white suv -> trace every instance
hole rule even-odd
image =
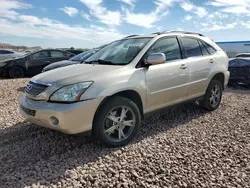
[[[165,32],[139,36],[130,36],[114,42],[102,49],[86,60],[85,64],[72,65],[67,67],[60,68],[40,74],[32,78],[25,91],[20,102],[20,111],[29,121],[42,126],[69,134],[73,134],[91,130],[93,135],[104,144],[108,146],[117,146],[127,144],[137,133],[144,115],[153,111],[191,100],[195,101],[199,101],[201,106],[206,109],[211,111],[219,107],[221,101],[223,88],[227,85],[229,77],[228,66],[228,57],[224,51],[208,38],[200,34],[194,33],[175,31],[167,31]]]

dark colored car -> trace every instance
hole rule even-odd
[[[77,55],[83,52],[83,50],[78,50],[70,49],[66,49],[68,50],[64,50],[66,51],[74,54]]]
[[[250,85],[250,58],[234,58],[229,60],[229,67],[230,75],[229,84],[234,84],[241,83],[246,85]]]
[[[239,58],[250,58],[250,53],[239,53],[241,54],[237,54],[236,57]]]
[[[0,62],[0,74],[3,76],[8,76],[12,78],[28,76],[32,76],[41,73],[44,67],[52,63],[59,61],[68,59],[75,55],[72,53],[60,50],[48,49],[44,50],[42,50],[22,56],[22,57],[11,58]]]
[[[44,68],[42,72],[48,71],[54,69],[67,66],[75,64],[78,64],[83,62],[95,53],[104,47],[105,46],[100,46],[102,47],[92,49],[81,53],[73,57],[68,60],[60,61],[49,65]]]

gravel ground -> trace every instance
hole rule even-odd
[[[187,104],[182,107],[175,108],[158,115],[153,116],[145,120],[138,136],[132,143],[124,147],[110,149],[104,148],[91,139],[81,135],[69,136],[26,123],[18,113],[18,99],[23,86],[27,83],[28,79],[18,79],[14,80],[0,80],[1,87],[0,94],[1,99],[0,106],[0,187],[249,187],[250,183],[250,91],[244,91],[228,89],[224,94],[223,103],[219,109],[213,112],[206,112],[193,105]]]

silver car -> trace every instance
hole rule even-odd
[[[89,58],[85,64],[73,65],[46,72],[33,77],[27,86],[24,93],[20,101],[20,112],[29,121],[41,126],[60,131],[69,134],[74,134],[92,130],[92,134],[102,143],[108,146],[114,147],[126,144],[134,138],[138,131],[142,120],[145,115],[154,111],[190,100],[199,101],[200,106],[210,111],[217,109],[221,102],[223,89],[227,85],[229,77],[228,66],[228,57],[224,51],[208,38],[200,34],[194,33],[175,31],[166,31],[166,32],[137,36],[127,37],[118,41],[113,42]]]
[[[0,60],[11,59],[9,58],[19,57],[24,55],[24,53],[17,52],[10,50],[6,50],[0,49]]]

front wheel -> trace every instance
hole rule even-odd
[[[25,72],[23,68],[18,66],[14,66],[9,69],[9,74],[10,78],[21,78],[25,76]]]
[[[209,85],[206,92],[204,99],[201,103],[201,106],[205,109],[209,111],[212,111],[218,108],[220,105],[222,97],[222,86],[220,82],[216,80],[212,80]]]
[[[94,121],[93,130],[94,136],[103,144],[109,147],[115,147],[125,145],[131,141],[136,135],[139,129],[141,122],[141,115],[139,110],[136,104],[127,98],[116,96],[105,103],[101,108],[99,112],[98,112]]]

